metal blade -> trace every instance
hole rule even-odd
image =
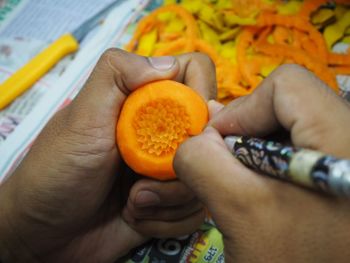
[[[125,0],[116,0],[109,4],[91,17],[82,24],[76,29],[72,32],[72,34],[77,41],[80,42],[92,29],[98,25],[103,17],[109,12],[111,8],[119,4]]]

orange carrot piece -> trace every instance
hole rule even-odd
[[[116,130],[116,143],[125,162],[137,173],[160,180],[170,180],[176,177],[172,165],[173,160],[177,147],[187,138],[200,133],[208,121],[208,111],[206,102],[192,89],[178,82],[167,80],[163,80],[150,83],[137,89],[129,95],[125,102],[121,111]]]

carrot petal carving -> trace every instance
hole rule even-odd
[[[124,104],[117,125],[116,132],[117,144],[124,161],[137,173],[160,180],[168,180],[176,178],[172,167],[172,163],[177,147],[187,138],[199,134],[207,123],[208,119],[208,112],[206,102],[194,91],[190,88],[178,82],[167,80],[163,80],[150,83],[137,89],[129,95]]]

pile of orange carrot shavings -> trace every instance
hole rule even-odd
[[[144,56],[153,56],[174,55],[188,52],[199,51],[208,54],[214,62],[216,67],[218,94],[218,100],[225,103],[237,97],[249,94],[279,65],[287,63],[294,63],[302,65],[311,71],[329,85],[334,91],[338,92],[338,87],[336,79],[336,74],[350,75],[350,50],[342,54],[333,53],[332,49],[335,44],[341,42],[350,43],[350,2],[346,0],[335,0],[330,2],[325,0],[285,1],[259,0],[183,0],[178,3],[174,0],[165,0],[165,4],[140,20],[133,36],[126,49]]]

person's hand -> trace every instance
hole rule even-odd
[[[230,154],[221,136],[232,134],[264,137],[279,132],[289,131],[293,145],[322,151],[339,157],[350,158],[350,106],[329,89],[311,73],[301,67],[293,65],[285,65],[273,72],[251,95],[235,100],[223,108],[218,103],[210,102],[212,119],[203,133],[184,142],[178,149],[174,162],[174,168],[179,179],[196,192],[199,198],[207,207],[218,227],[223,234],[225,247],[225,262],[350,262],[350,202],[346,200],[320,194],[304,188],[257,174],[244,166]]]
[[[153,58],[149,59],[115,49],[111,49],[104,53],[81,92],[73,102],[54,116],[37,139],[29,153],[16,171],[0,188],[0,257],[8,258],[12,262],[112,262],[150,237],[161,237],[178,236],[191,233],[202,223],[205,215],[204,209],[189,189],[178,181],[160,182],[148,179],[141,179],[131,186],[136,177],[122,163],[115,141],[115,127],[122,104],[129,93],[146,83],[160,79],[173,79],[186,84],[196,90],[207,100],[215,97],[215,71],[211,62],[206,56],[195,53],[173,57]]]

